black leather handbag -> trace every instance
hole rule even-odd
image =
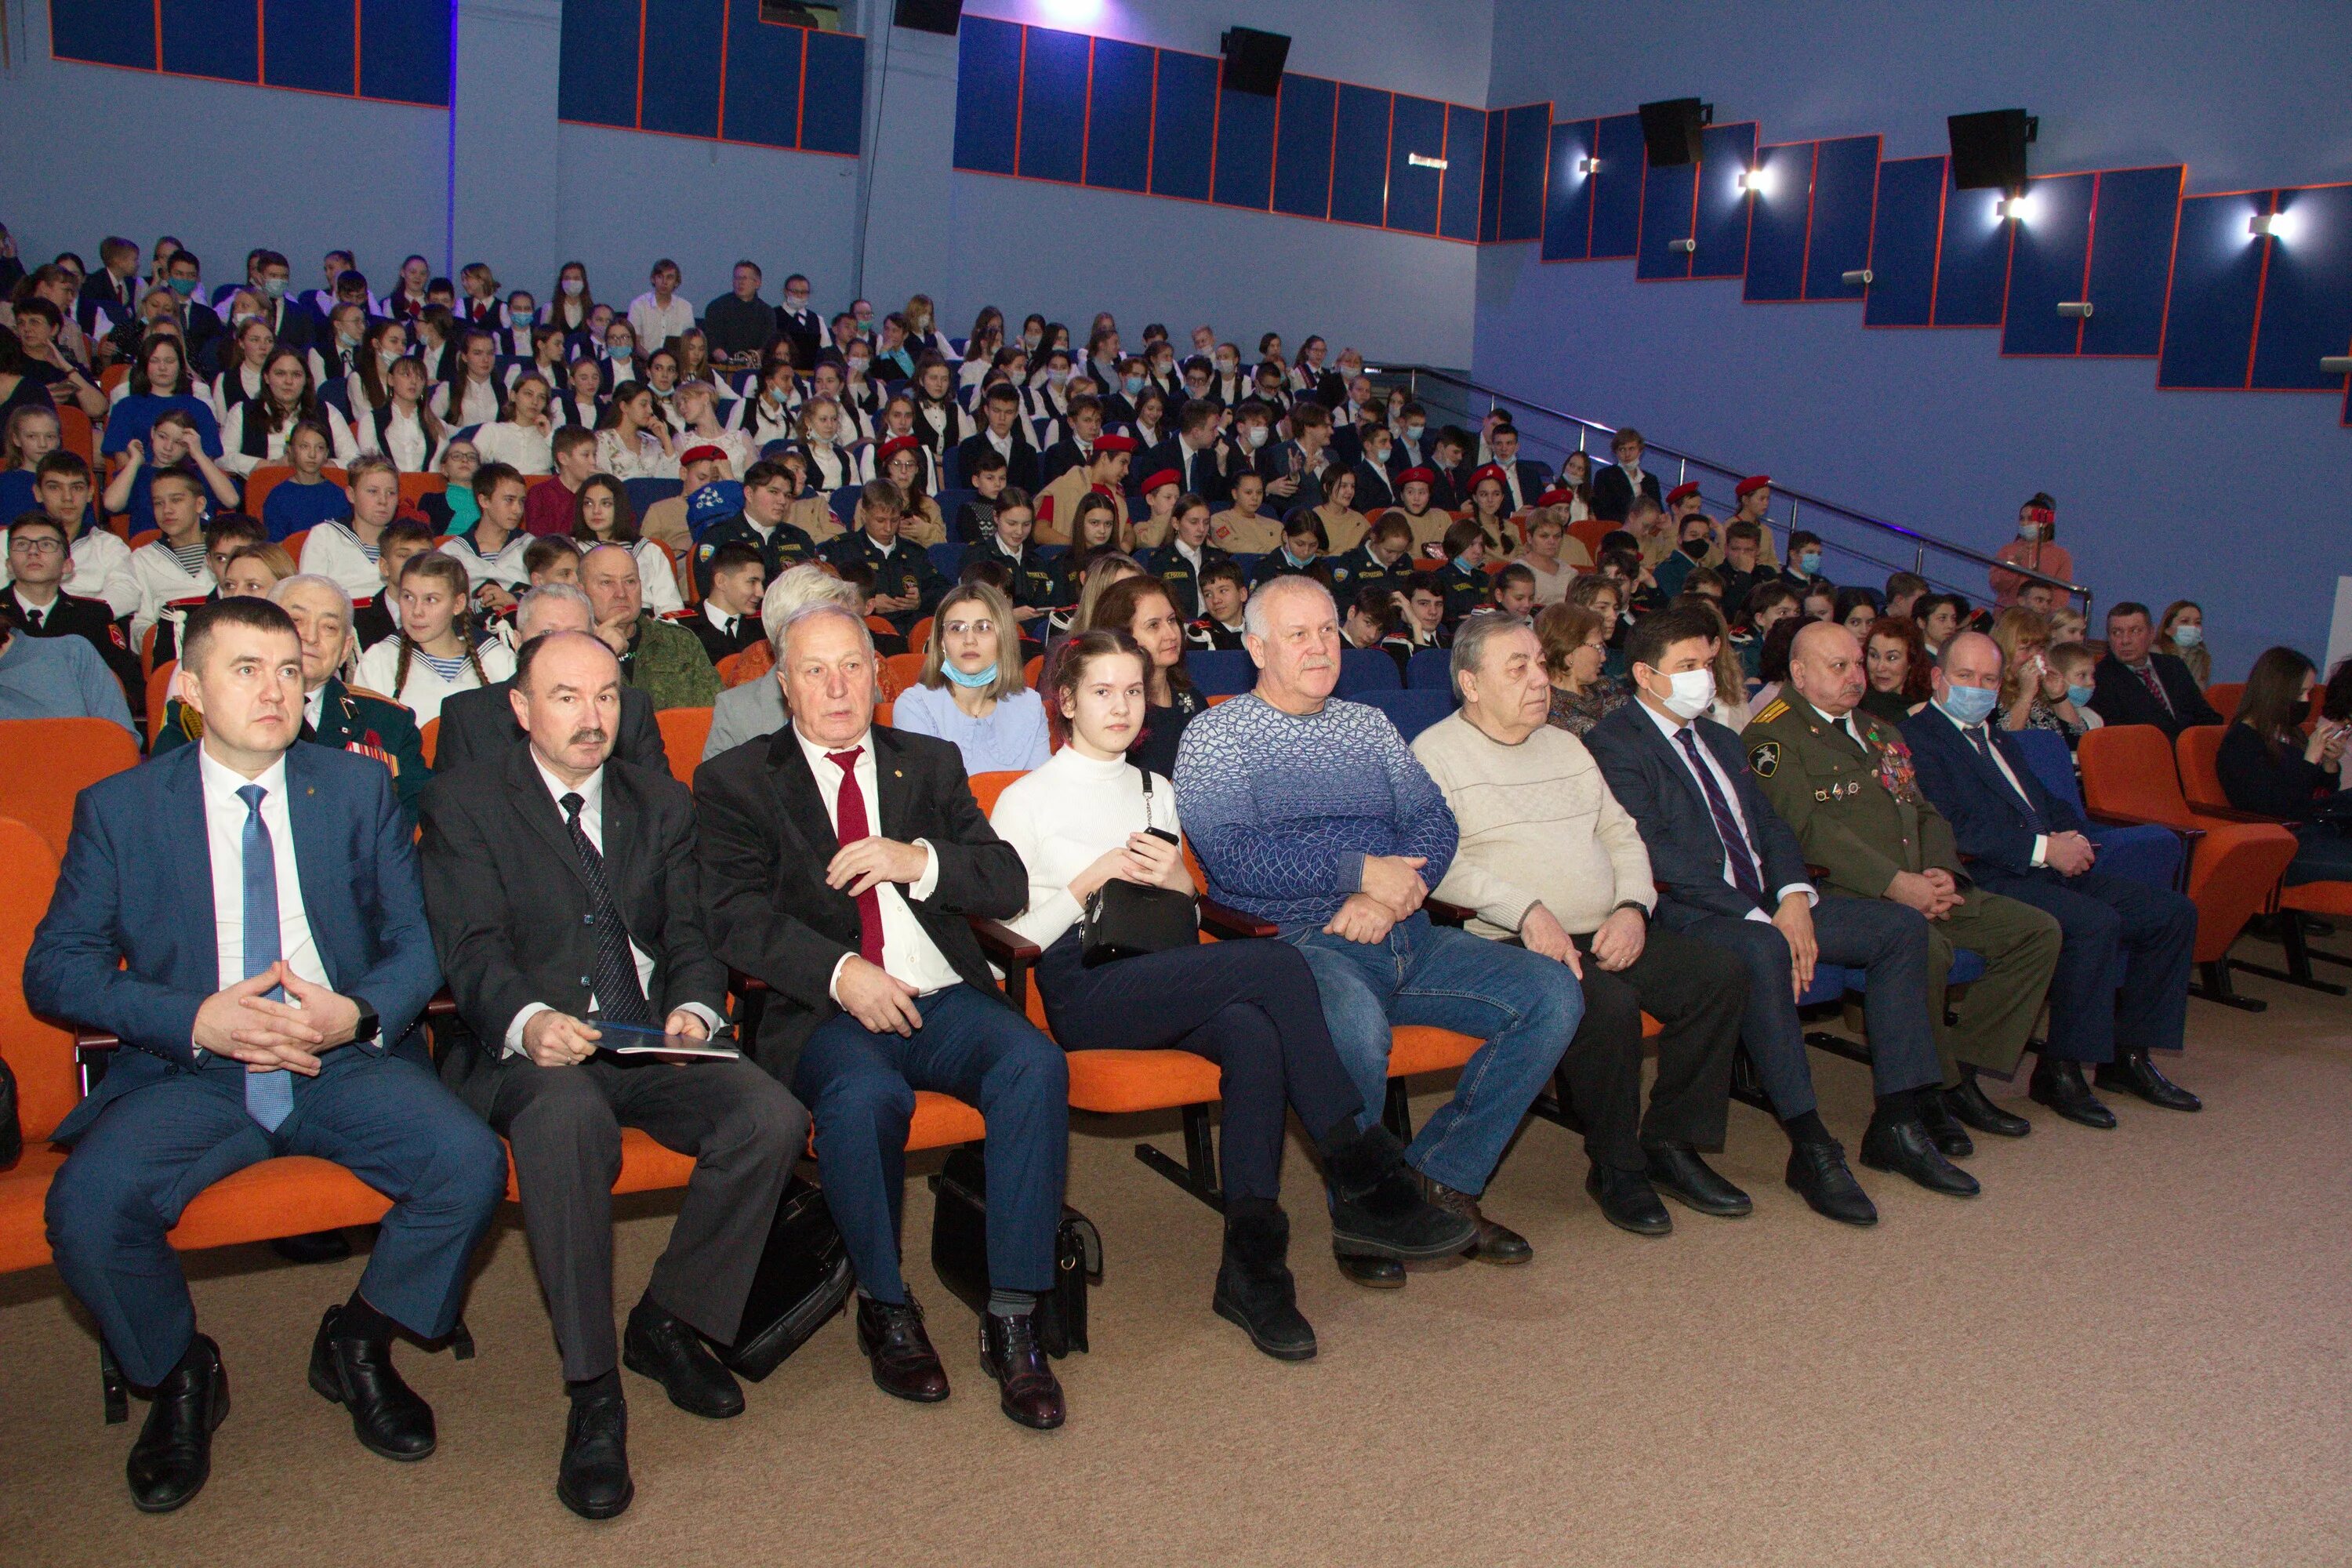
[[[1191,946],[1198,941],[1199,921],[1197,900],[1192,893],[1113,879],[1093,891],[1083,907],[1080,925],[1082,965],[1088,968],[1123,958]],[[1142,771],[1147,831],[1172,844],[1180,842],[1174,834],[1150,824],[1153,804],[1151,773]]]
[[[821,1190],[795,1174],[783,1192],[745,1305],[736,1345],[722,1350],[721,1358],[730,1370],[756,1383],[765,1378],[847,1302],[855,1274]]]
[[[930,1258],[939,1279],[977,1314],[984,1314],[991,1293],[987,1265],[984,1155],[969,1145],[952,1151],[929,1184],[936,1198]],[[1088,1350],[1087,1289],[1103,1278],[1103,1254],[1098,1230],[1083,1214],[1065,1205],[1055,1235],[1054,1286],[1039,1299],[1036,1320],[1040,1346],[1054,1358]]]

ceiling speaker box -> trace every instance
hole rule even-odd
[[[1653,167],[1684,166],[1696,163],[1700,158],[1702,129],[1711,118],[1710,109],[1696,97],[1642,104],[1639,109],[1649,163]]]
[[[948,36],[957,35],[963,0],[896,0],[895,24],[900,27]]]
[[[2028,176],[2026,147],[2036,140],[2039,121],[2020,108],[1948,117],[1953,183],[1959,189],[1998,188],[2016,193],[2024,190]]]
[[[1236,26],[1226,31],[1220,41],[1224,60],[1223,87],[1228,90],[1268,97],[1277,96],[1291,41],[1289,36]]]

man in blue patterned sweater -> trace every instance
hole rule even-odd
[[[1483,1038],[1449,1102],[1428,1120],[1408,1152],[1433,1202],[1476,1222],[1472,1256],[1492,1263],[1524,1263],[1533,1256],[1526,1238],[1484,1217],[1476,1202],[1528,1106],[1556,1068],[1587,1132],[1587,1149],[1604,1190],[1637,1184],[1654,1206],[1638,1138],[1639,1050],[1567,1050],[1583,1013],[1583,995],[1572,969],[1527,951],[1433,924],[1421,906],[1456,851],[1457,826],[1444,796],[1381,710],[1331,699],[1340,666],[1340,632],[1331,595],[1313,578],[1286,575],[1260,587],[1245,610],[1245,645],[1261,671],[1255,691],[1206,710],[1186,728],[1175,773],[1181,817],[1215,900],[1277,925],[1313,967],[1332,1037],[1372,1115],[1384,1101],[1392,1025],[1434,1026]],[[1341,1269],[1361,1284],[1394,1288],[1405,1282],[1394,1261],[1340,1256]]]

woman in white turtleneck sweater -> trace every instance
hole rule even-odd
[[[1049,704],[1068,741],[1046,763],[1004,789],[991,825],[1021,856],[1030,879],[1029,906],[1009,925],[1045,950],[1035,979],[1055,1036],[1066,1050],[1183,1048],[1221,1064],[1224,1129],[1221,1159],[1226,1220],[1224,1255],[1212,1305],[1272,1357],[1297,1360],[1314,1354],[1315,1333],[1297,1310],[1286,1260],[1287,1220],[1277,1202],[1286,1100],[1317,1140],[1333,1191],[1335,1249],[1345,1256],[1406,1260],[1452,1255],[1471,1244],[1474,1224],[1422,1198],[1397,1141],[1377,1121],[1360,1127],[1364,1109],[1328,1033],[1315,981],[1304,955],[1286,942],[1241,941],[1184,946],[1087,967],[1081,956],[1081,922],[1087,900],[1113,879],[1192,894],[1171,784],[1126,760],[1146,712],[1143,654],[1125,632],[1100,629],[1069,637],[1059,651]]]

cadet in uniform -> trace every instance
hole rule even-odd
[[[1365,588],[1376,587],[1391,592],[1404,591],[1415,574],[1410,558],[1413,536],[1412,522],[1393,511],[1381,516],[1358,547],[1331,558],[1328,568],[1338,598],[1349,603]]]
[[[1216,563],[1232,559],[1228,552],[1208,542],[1212,522],[1209,500],[1198,494],[1181,495],[1174,505],[1171,539],[1142,560],[1143,569],[1161,581],[1181,617],[1189,622],[1203,615],[1200,575]]]
[[[863,486],[856,510],[858,530],[837,538],[823,549],[821,556],[845,577],[851,565],[862,565],[872,572],[870,613],[890,622],[902,638],[909,635],[915,623],[929,613],[950,584],[932,564],[925,549],[899,538],[904,507],[902,493],[890,480],[873,480]],[[886,606],[879,602],[887,599],[907,602]]]
[[[719,548],[730,543],[747,544],[757,552],[771,583],[790,568],[817,559],[817,545],[808,533],[788,521],[793,505],[795,483],[792,470],[778,461],[765,460],[753,465],[744,477],[742,509],[733,516],[709,525],[699,533],[694,554],[698,590],[706,595],[710,588],[710,561]]]

